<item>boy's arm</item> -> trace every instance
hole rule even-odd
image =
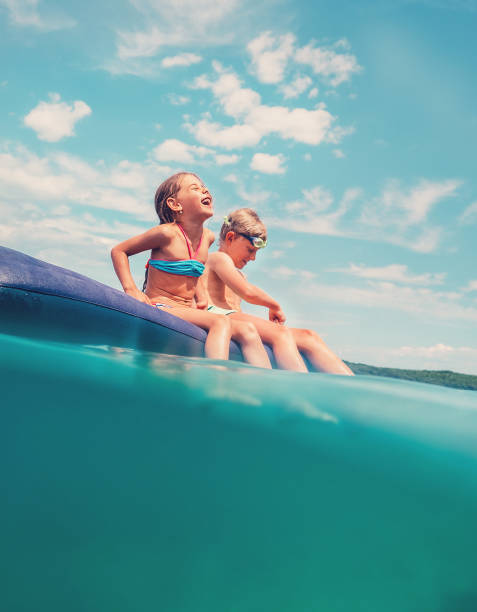
[[[111,256],[114,268],[116,273],[125,293],[137,299],[146,303],[151,304],[149,298],[141,291],[137,287],[134,282],[130,269],[128,257],[135,254],[155,248],[160,248],[167,240],[167,235],[160,226],[147,230],[149,231],[124,241],[111,249]]]
[[[284,324],[286,318],[278,302],[257,286],[250,284],[244,277],[235,267],[231,258],[226,253],[216,252],[209,256],[208,265],[227,286],[242,299],[252,304],[264,306],[269,309],[269,320]]]

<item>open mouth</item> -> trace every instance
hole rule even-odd
[[[201,200],[201,204],[207,206],[211,206],[212,204],[212,199],[209,195]]]

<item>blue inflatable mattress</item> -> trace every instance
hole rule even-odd
[[[118,290],[67,269],[53,265],[8,248],[0,247],[0,333],[84,344],[118,346],[184,356],[203,356],[206,333],[198,327],[168,313],[140,302]],[[238,345],[232,341],[230,348],[230,359],[243,360]],[[271,358],[271,348],[266,347]]]

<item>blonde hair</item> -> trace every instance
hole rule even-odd
[[[266,241],[267,235],[266,228],[257,213],[252,208],[242,208],[232,212],[224,218],[224,222],[220,231],[220,243],[224,242],[226,236],[229,231],[239,234],[245,234],[251,237],[259,237]]]
[[[183,177],[189,175],[195,176],[202,184],[201,179],[194,173],[182,171],[173,175],[162,182],[156,191],[154,201],[155,205],[155,209],[161,223],[171,223],[175,221],[175,214],[167,204],[167,199],[176,195],[180,189]]]

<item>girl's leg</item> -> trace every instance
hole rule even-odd
[[[212,359],[228,360],[229,356],[229,352],[232,326],[230,321],[225,316],[213,314],[206,311],[193,308],[174,306],[166,311],[182,319],[190,322],[200,327],[208,332],[205,344],[205,356]]]
[[[230,316],[213,314],[199,309],[175,306],[170,309],[171,313],[204,329],[208,332],[205,348],[205,353],[207,357],[215,359],[228,359],[231,336],[240,344],[245,361],[254,366],[271,369],[270,359],[254,326],[250,323],[230,320]]]
[[[231,326],[226,320],[226,323],[220,320],[214,320],[211,324],[209,328],[204,348],[205,356],[211,359],[229,360],[229,354],[231,334]]]
[[[232,338],[240,344],[244,360],[251,364],[258,367],[271,369],[271,364],[267,353],[264,347],[258,332],[253,323],[245,321],[234,320],[228,315],[225,317],[230,320],[232,332]]]
[[[290,329],[285,326],[276,324],[252,315],[241,313],[235,313],[229,316],[234,320],[253,323],[263,341],[271,345],[272,347],[277,364],[280,368],[290,370],[302,372],[307,372],[306,366],[299,352],[293,335]]]
[[[311,330],[303,329],[290,328],[299,350],[303,352],[316,370],[328,373],[346,375],[354,375],[350,368],[336,355],[327,346],[317,333]]]

